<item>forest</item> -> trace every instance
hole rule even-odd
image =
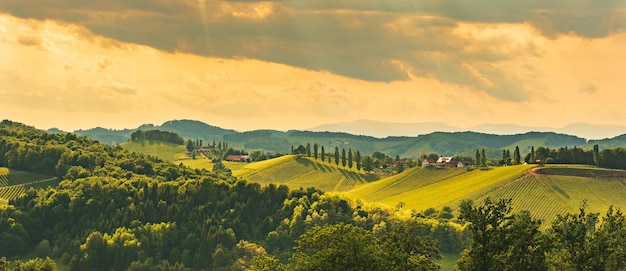
[[[581,203],[580,213],[560,215],[552,224],[544,227],[527,212],[511,213],[511,200],[475,202],[465,201],[460,205],[422,212],[393,208],[311,188],[290,190],[285,186],[263,186],[233,177],[220,162],[211,170],[199,170],[165,162],[155,157],[128,152],[119,147],[100,144],[85,137],[72,134],[50,134],[25,125],[4,120],[0,124],[0,166],[63,178],[57,187],[28,191],[0,208],[0,258],[0,270],[58,270],[53,259],[73,270],[439,270],[438,260],[443,253],[461,254],[458,270],[624,270],[626,266],[626,227],[622,211],[610,209],[605,216],[585,212],[585,204]],[[36,255],[34,259],[22,259],[26,255]]]

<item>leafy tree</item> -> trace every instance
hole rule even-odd
[[[625,219],[621,211],[614,212],[611,206],[603,220],[603,223],[599,225],[599,213],[588,213],[586,210],[586,203],[583,203],[578,214],[567,214],[563,216],[558,215],[549,232],[554,246],[552,263],[559,269],[567,269],[580,271],[593,270],[626,270],[626,246],[623,241],[626,236]]]
[[[349,224],[340,223],[335,225],[320,227],[322,226],[315,226],[300,237],[295,248],[294,254],[290,260],[293,270],[300,271],[308,270],[331,271],[335,270],[339,271],[360,270],[383,270],[387,267],[383,263],[383,252],[380,248],[377,239],[371,232],[356,226]]]
[[[192,141],[190,140],[192,139],[188,139],[186,146],[186,148],[188,152],[192,152],[194,149],[194,145]]]
[[[251,266],[245,271],[288,271],[288,267],[281,263],[278,259],[272,256],[266,255],[262,255],[260,256],[255,256],[252,261]]]
[[[461,258],[456,264],[460,270],[538,270],[547,270],[545,255],[546,248],[537,241],[542,237],[539,229],[540,221],[533,220],[527,212],[516,215],[511,215],[511,200],[492,201],[491,198],[486,198],[481,206],[474,206],[472,201],[463,201],[460,206],[461,218],[471,223],[469,227],[473,235],[473,239],[469,247],[463,251]]]
[[[362,166],[363,164],[363,170],[366,172],[371,172],[373,169],[373,161],[372,157],[366,155],[366,156],[363,157]]]
[[[303,155],[307,153],[307,149],[303,145],[299,145],[297,148],[292,151],[292,154],[297,155]]]

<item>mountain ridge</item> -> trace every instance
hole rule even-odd
[[[530,132],[508,135],[501,135],[469,131],[457,132],[435,132],[414,136],[388,136],[383,139],[368,135],[357,135],[346,132],[325,132],[302,130],[279,131],[275,130],[258,130],[242,132],[210,125],[200,121],[188,120],[172,120],[160,125],[142,125],[135,129],[113,130],[105,129],[100,127],[89,130],[78,130],[75,134],[87,136],[106,144],[120,143],[128,141],[132,132],[138,129],[159,129],[178,133],[186,139],[197,140],[202,140],[204,145],[214,142],[227,141],[230,147],[237,149],[256,150],[279,153],[289,153],[290,148],[300,145],[312,145],[325,146],[325,152],[332,152],[334,148],[358,150],[363,154],[381,152],[391,156],[412,157],[420,157],[424,154],[434,153],[445,156],[457,156],[474,157],[476,149],[485,149],[487,157],[496,158],[501,157],[503,149],[512,150],[517,146],[522,154],[530,152],[531,147],[543,146],[555,149],[562,147],[591,149],[595,143],[602,148],[626,147],[626,136],[618,136],[613,138],[600,140],[588,140],[581,137],[554,132]]]
[[[359,119],[359,120],[340,122],[320,125],[312,127],[306,130],[317,131],[344,132],[361,135],[368,135],[381,138],[392,136],[413,136],[438,132],[459,132],[470,131],[482,133],[506,135],[519,134],[530,132],[552,132],[578,136],[590,140],[595,140],[611,138],[626,134],[626,126],[612,125],[599,125],[581,122],[572,123],[562,127],[556,128],[541,126],[528,126],[513,124],[499,124],[487,123],[466,127],[457,127],[438,122],[421,122],[409,123],[387,122]]]

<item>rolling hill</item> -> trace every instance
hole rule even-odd
[[[225,141],[232,147],[236,149],[257,150],[276,153],[288,153],[292,146],[304,145],[308,143],[323,146],[329,151],[336,146],[340,148],[358,150],[363,154],[370,154],[378,151],[393,157],[397,156],[418,158],[423,154],[435,153],[446,156],[464,156],[473,157],[476,149],[485,149],[488,158],[500,158],[502,149],[507,149],[511,151],[518,145],[523,155],[530,151],[531,146],[537,147],[542,146],[551,148],[570,147],[576,146],[591,150],[594,144],[598,144],[600,149],[620,147],[626,147],[626,141],[624,135],[600,140],[591,140],[571,135],[552,132],[530,132],[506,135],[475,132],[455,132],[449,131],[424,133],[427,130],[416,130],[416,136],[391,136],[383,138],[339,132],[329,132],[260,130],[241,132],[212,126],[198,121],[188,120],[175,120],[166,122],[159,126],[148,124],[134,129],[112,130],[101,128],[74,131],[76,134],[83,135],[107,144],[127,142],[131,133],[138,130],[158,129],[177,133],[186,139],[202,139],[205,145],[213,141]],[[411,129],[412,126],[401,126],[402,129]],[[490,126],[497,130],[500,126]],[[595,127],[595,126],[578,126],[577,127]]]
[[[149,155],[156,156],[165,161],[173,161],[183,159],[188,159],[187,155],[185,154],[186,148],[185,146],[167,142],[158,141],[145,140],[141,142],[126,142],[119,145],[127,151],[141,153]]]
[[[455,209],[463,199],[469,199],[479,202],[487,197],[513,199],[514,211],[528,210],[547,225],[559,214],[567,212],[576,212],[585,199],[591,212],[605,212],[610,205],[626,209],[626,171],[610,170],[574,165],[551,165],[547,167],[538,168],[533,165],[523,165],[470,170],[453,168],[449,169],[435,169],[413,168],[400,174],[384,178],[359,173],[307,158],[290,155],[262,162],[226,164],[233,167],[233,174],[252,182],[284,184],[294,189],[313,186],[324,191],[337,191],[369,201],[380,202],[393,207],[402,203],[403,208],[422,210],[447,206]]]

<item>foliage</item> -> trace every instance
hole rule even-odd
[[[138,130],[132,133],[131,132],[130,140],[135,142],[139,141],[149,140],[162,141],[180,145],[184,144],[183,138],[179,135],[173,132],[164,131],[156,130],[148,130],[146,131]]]

